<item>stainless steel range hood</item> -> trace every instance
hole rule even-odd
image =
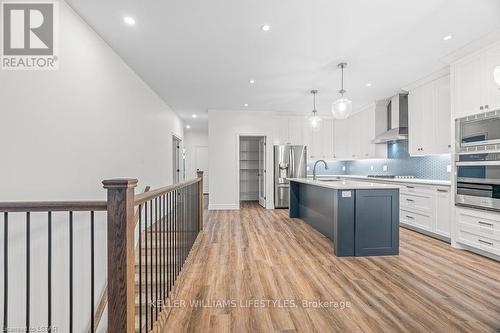
[[[379,144],[395,141],[408,139],[408,93],[404,92],[392,97],[387,106],[387,131],[377,135],[372,141],[372,143]]]

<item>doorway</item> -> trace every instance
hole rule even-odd
[[[208,195],[209,191],[209,171],[208,164],[209,166],[208,157],[208,147],[206,146],[196,146],[195,149],[195,166],[197,171],[203,171],[203,193]]]
[[[266,208],[266,138],[263,136],[239,136],[239,196],[240,202],[254,201],[259,203],[262,207]]]
[[[181,139],[173,135],[172,138],[172,160],[173,180],[173,184],[176,184],[180,182],[181,178],[181,152],[182,154],[181,147]]]

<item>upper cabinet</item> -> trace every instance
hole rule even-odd
[[[500,85],[494,80],[494,71],[496,67],[500,66],[500,43],[497,43],[492,46],[472,55],[462,59],[453,64],[451,68],[452,72],[454,91],[454,117],[458,118],[500,108]]]
[[[451,153],[451,116],[450,75],[445,76],[422,85],[409,91],[408,101],[409,153],[412,155],[423,155]]]
[[[381,158],[387,158],[387,152],[386,145],[376,145],[371,142],[375,136],[375,104],[370,106],[353,115],[347,119],[343,120],[335,120],[335,127],[334,136],[336,159],[344,159],[351,160],[358,159]]]
[[[323,118],[321,122],[321,127],[314,132],[308,121],[306,121],[304,125],[307,139],[306,144],[308,147],[308,158],[313,159],[330,159],[335,158],[334,145],[334,132],[333,119],[327,119]]]

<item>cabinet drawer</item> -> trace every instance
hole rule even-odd
[[[411,184],[413,185],[405,185],[401,186],[401,193],[403,194],[407,194],[425,196],[432,196],[434,193],[434,188],[431,186],[419,186],[415,185]]]
[[[460,212],[457,219],[458,221],[459,229],[462,230],[473,233],[479,236],[483,236],[492,238],[500,241],[500,220],[496,220],[484,217],[480,217],[469,214],[464,212]]]
[[[496,255],[500,255],[500,241],[490,238],[479,235],[473,232],[470,232],[459,226],[458,235],[458,241],[464,244]]]
[[[431,231],[432,229],[432,217],[428,215],[416,213],[401,209],[400,212],[400,221],[401,223],[410,225],[426,230]]]
[[[434,201],[432,196],[425,196],[409,194],[401,193],[400,198],[400,206],[403,208],[407,208],[417,210],[422,212],[431,214],[433,210],[433,203]]]

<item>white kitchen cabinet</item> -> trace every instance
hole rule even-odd
[[[493,45],[474,54],[464,58],[458,61],[452,65],[453,80],[454,86],[454,114],[455,118],[463,117],[486,111],[500,108],[500,85],[495,82],[493,74],[495,68],[500,65],[500,42]]]
[[[358,159],[381,158],[386,158],[386,145],[376,145],[371,142],[375,136],[375,105],[372,105],[344,120],[335,120],[334,133],[335,154],[338,159],[344,159],[351,160]]]
[[[409,92],[408,114],[409,118],[409,151],[411,155],[423,155],[449,153],[451,149],[451,114],[450,91],[450,78],[448,75],[417,87]]]
[[[334,137],[334,123],[333,119],[323,119],[322,122],[323,122],[320,133],[321,135],[322,146],[321,152],[322,158],[326,159],[330,159],[335,158]]]
[[[487,49],[484,54],[483,61],[483,77],[482,77],[484,84],[484,102],[486,108],[490,110],[500,109],[500,86],[494,79],[494,72],[495,68],[500,67],[500,43],[494,47]]]
[[[500,214],[464,208],[456,208],[456,238],[457,242],[493,255],[498,259],[500,255]]]
[[[455,111],[455,117],[462,117],[480,112],[479,107],[480,109],[482,98],[482,91],[481,87],[482,77],[481,68],[482,58],[480,55],[476,55],[458,62],[454,66],[454,81],[455,89],[454,93]]]
[[[450,237],[451,233],[450,231],[451,227],[451,214],[452,212],[451,207],[452,203],[451,198],[451,189],[448,187],[438,187],[436,189],[435,220],[436,218],[435,228],[435,232],[440,235],[447,237]]]
[[[297,117],[293,116],[295,117],[289,117],[288,119],[289,137],[288,143],[295,145],[303,145],[305,140],[304,139],[304,123],[308,123],[307,118],[298,116]]]

